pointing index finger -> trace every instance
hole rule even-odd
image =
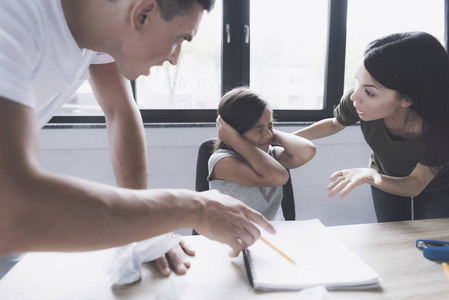
[[[260,227],[269,233],[274,234],[276,233],[276,230],[272,224],[268,221],[266,219],[264,216],[258,213],[257,214],[251,215],[247,215],[248,219],[252,222],[255,224],[259,225]],[[260,234],[260,232],[259,231],[259,236],[256,238],[259,238]]]

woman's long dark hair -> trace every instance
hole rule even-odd
[[[440,42],[430,34],[423,32],[406,32],[389,35],[371,42],[365,50],[364,65],[374,80],[386,87],[397,91],[401,98],[406,96],[412,103],[410,109],[415,110],[423,120],[423,138],[426,144],[426,159],[430,166],[440,166],[448,162],[449,156],[449,57],[447,52]]]
[[[268,103],[257,94],[253,92],[246,87],[237,87],[226,93],[220,100],[218,108],[218,113],[226,123],[227,123],[235,129],[241,134],[243,134],[254,126],[267,108],[271,109]],[[219,139],[217,139],[215,146],[215,150],[229,148],[226,144]]]

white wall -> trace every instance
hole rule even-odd
[[[370,150],[364,141],[358,126],[352,126],[334,136],[314,141],[317,148],[317,153],[314,159],[303,167],[291,171],[292,175],[296,205],[296,215],[298,220],[314,218],[318,218],[326,225],[334,225],[376,222],[370,192],[368,185],[360,186],[344,198],[334,197],[328,199],[326,187],[329,182],[329,176],[334,172],[343,168],[366,167],[368,163]],[[41,129],[38,159],[42,167],[50,171],[77,176],[109,184],[116,185],[110,164],[106,130],[102,128],[57,128],[57,129]],[[197,148],[204,139],[216,136],[215,127],[206,126],[204,127],[152,127],[146,128],[147,147],[149,158],[149,188],[183,188],[194,189]],[[280,130],[291,132],[300,128],[291,126],[277,126]],[[185,230],[180,233],[186,233],[191,231]]]

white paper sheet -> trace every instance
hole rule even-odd
[[[301,289],[322,284],[328,289],[368,288],[378,286],[379,278],[378,274],[367,265],[345,245],[326,229],[320,221],[316,219],[307,221],[287,222],[272,222],[277,230],[277,234],[272,236],[265,236],[269,241],[291,258],[295,260],[295,265],[261,240],[248,248],[252,264],[252,270],[253,284],[255,289],[269,290],[274,289]]]

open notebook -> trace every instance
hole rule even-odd
[[[277,229],[277,234],[265,236],[270,242],[295,261],[295,265],[261,240],[259,240],[243,252],[248,277],[253,288],[257,290],[297,290],[317,285],[323,285],[328,289],[360,289],[377,287],[379,283],[379,276],[355,254],[324,227],[318,219],[304,221],[271,222]]]

